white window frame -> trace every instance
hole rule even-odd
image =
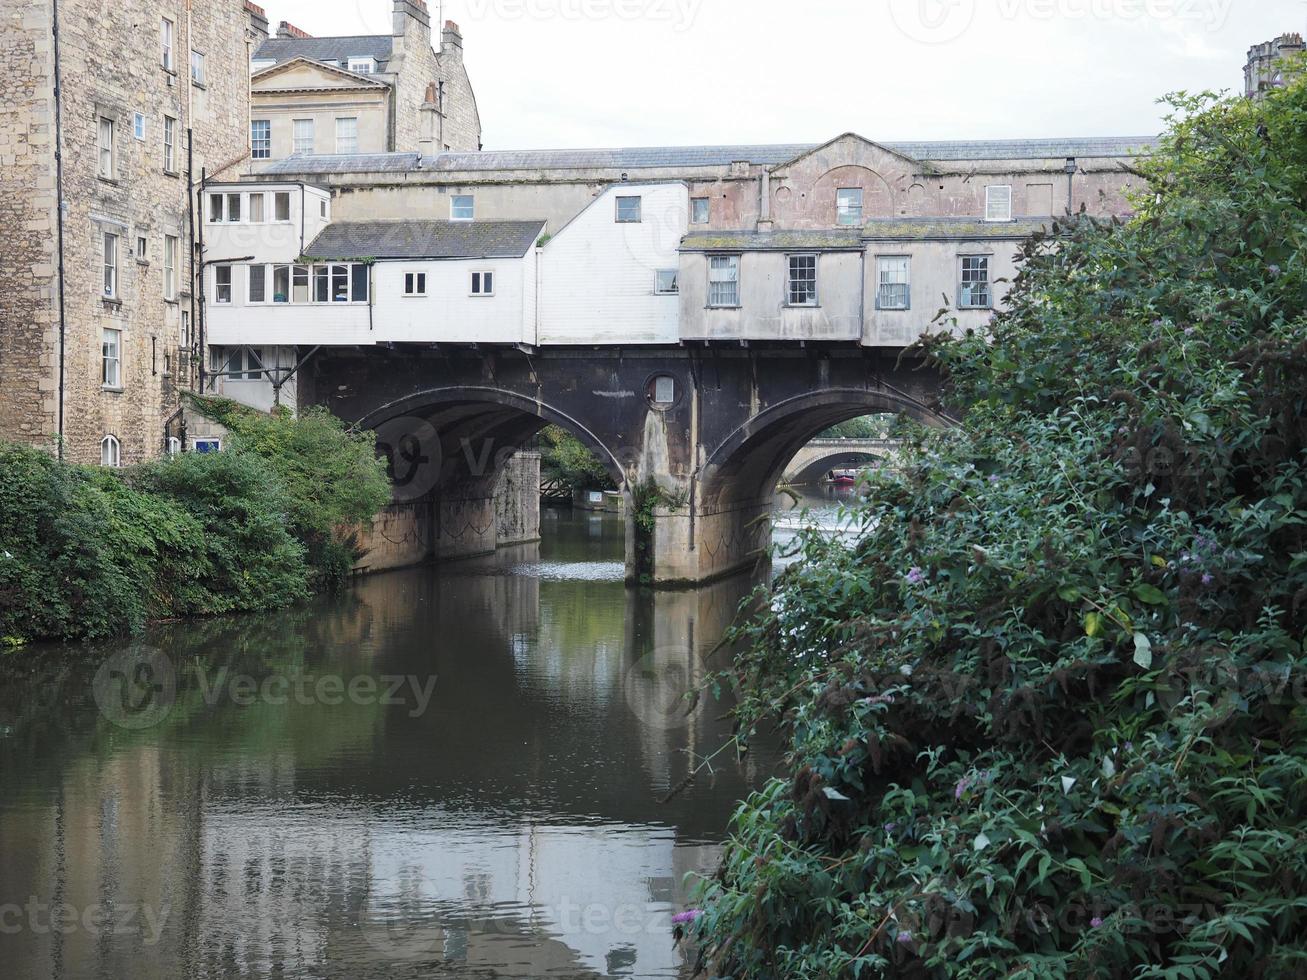
[[[839,227],[858,227],[864,223],[865,193],[864,189],[860,187],[837,188],[836,205],[836,222]]]
[[[101,466],[107,468],[121,468],[121,444],[117,437],[110,435],[105,435],[101,442]]]
[[[740,286],[742,257],[739,253],[725,255],[710,255],[708,263],[708,307],[729,309],[740,307],[741,293]],[[721,291],[718,287],[731,286],[731,297],[729,301],[724,298],[719,298]],[[734,274],[729,277],[715,277],[714,272],[729,270]]]
[[[293,143],[292,150],[294,154],[312,155],[315,151],[316,127],[314,118],[306,119],[292,119],[292,128]],[[303,128],[307,128],[307,137],[302,132]]]
[[[349,155],[358,153],[358,117],[335,117],[335,150],[337,154]],[[352,134],[346,135],[342,133],[342,124],[349,124],[348,128],[352,128]]]
[[[911,255],[879,255],[877,259],[876,309],[887,311],[903,311],[911,309]],[[902,286],[903,301],[901,305],[896,302],[887,300],[887,296],[894,288]],[[898,277],[901,268],[903,277],[901,282]]]
[[[203,53],[192,49],[190,67],[192,83],[202,87],[206,85],[205,57]]]
[[[494,270],[473,270],[470,275],[470,296],[478,298],[488,298],[495,296],[496,274]],[[489,276],[489,289],[485,288],[487,280]]]
[[[460,194],[450,196],[450,221],[473,221],[475,217],[475,195]]]
[[[986,189],[985,216],[985,222],[996,223],[1009,222],[1013,220],[1013,190],[1012,185],[988,185]]]
[[[133,113],[133,137],[139,141],[145,141],[147,134],[147,116],[143,113],[138,111]]]
[[[234,266],[230,264],[219,264],[214,266],[214,304],[219,305],[232,305],[234,292]],[[222,283],[222,275],[225,271],[227,283]],[[223,298],[225,288],[226,299]]]
[[[116,126],[114,117],[100,115],[97,122],[98,176],[108,180],[115,179],[116,168],[115,135]]]
[[[241,223],[244,214],[243,199],[243,195],[238,192],[226,194],[226,213],[227,223]]]
[[[287,191],[274,192],[273,209],[271,220],[276,223],[288,222],[292,221],[291,193]],[[285,217],[280,216],[284,213]]]
[[[679,295],[679,269],[662,269],[655,272],[654,294],[659,295]],[[670,285],[666,278],[670,276]]]
[[[178,274],[178,265],[180,254],[180,236],[165,235],[163,257],[164,295],[166,301],[173,302],[177,300],[179,291]]]
[[[959,309],[983,310],[992,309],[994,304],[991,260],[992,256],[983,254],[959,256],[959,272],[958,305]],[[973,290],[968,288],[980,283],[984,283],[984,298],[982,302],[977,302],[972,299],[963,299],[973,295]],[[978,265],[969,270],[968,262],[983,263],[984,279],[976,278],[976,273],[982,270]]]
[[[616,223],[642,223],[642,195],[618,195],[616,199],[615,218]],[[634,206],[634,216],[632,217],[629,209]],[[628,209],[624,217],[624,207]]]
[[[183,446],[181,440],[176,437],[169,437],[167,441],[167,456],[174,457],[181,454]]]
[[[374,74],[376,71],[376,60],[372,57],[349,57],[347,64],[348,70],[359,74]]]
[[[226,198],[225,194],[214,192],[208,193],[208,219],[210,223],[225,223],[225,208]]]
[[[223,441],[219,438],[197,438],[192,440],[192,452],[199,454],[220,453],[223,451]],[[211,447],[213,448],[207,449],[200,447]]]
[[[257,160],[264,160],[271,159],[272,151],[271,119],[252,119],[250,125],[250,136],[251,158]]]
[[[247,222],[254,224],[267,223],[267,194],[260,192],[251,192],[246,203]]]
[[[144,263],[148,263],[148,239],[146,235],[136,235],[136,249],[135,256],[138,262]]]
[[[427,296],[428,280],[426,271],[408,270],[403,273],[403,296],[408,297],[419,298]]]
[[[164,69],[171,72],[175,70],[175,61],[174,52],[176,32],[175,21],[164,16],[161,20],[161,64]]]
[[[122,330],[115,328],[104,327],[102,331],[102,387],[109,390],[122,390]]]
[[[786,255],[786,280],[785,305],[792,307],[812,308],[819,306],[818,291],[818,279],[819,257],[817,253],[795,253]],[[811,277],[800,280],[795,279],[795,261],[811,262]],[[795,287],[800,282],[810,282],[810,299],[804,300],[795,300]]]
[[[102,232],[103,290],[102,294],[105,299],[118,299],[120,283],[119,242],[120,236],[114,232]]]
[[[691,198],[691,224],[709,224],[711,220],[711,199],[708,197]],[[700,207],[702,207],[702,217],[700,217]]]
[[[269,296],[268,267],[262,264],[251,264],[246,267],[246,305],[264,305],[269,303]],[[254,287],[257,278],[260,287],[261,295],[256,299]]]
[[[176,118],[165,115],[163,127],[163,168],[166,173],[171,174],[176,173],[176,137],[178,122]]]

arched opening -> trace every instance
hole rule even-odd
[[[840,451],[828,452],[823,449],[823,454],[814,459],[801,452],[783,474],[783,482],[785,486],[810,488],[833,482],[840,482],[838,477],[832,479],[832,475],[883,465],[886,460],[885,455],[856,451]]]

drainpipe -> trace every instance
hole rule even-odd
[[[197,316],[193,321],[193,326],[197,332],[197,344],[199,364],[198,369],[198,389],[201,394],[205,391],[207,356],[206,309],[206,293],[205,289],[206,265],[201,261],[196,286],[195,300]],[[207,171],[202,168],[199,192],[202,200],[207,181]],[[204,243],[203,220],[199,226],[198,242],[200,254],[204,253]]]
[[[60,51],[59,0],[52,0],[52,19],[54,94],[57,227],[59,330],[58,328],[58,358],[57,455],[60,460],[64,459],[66,363],[65,243],[63,159],[62,150],[62,92]]]

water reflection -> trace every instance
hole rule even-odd
[[[685,967],[670,938],[670,916],[687,902],[686,872],[711,869],[731,810],[771,763],[760,755],[721,757],[707,775],[662,803],[730,734],[723,704],[690,704],[679,696],[713,668],[709,657],[751,584],[740,579],[695,592],[656,595],[626,589],[621,580],[622,524],[606,515],[552,515],[545,545],[513,549],[488,560],[371,579],[348,597],[273,616],[244,617],[159,629],[144,639],[171,667],[176,692],[157,723],[137,731],[112,723],[91,695],[97,664],[136,648],[23,651],[24,676],[0,687],[0,963],[4,977],[244,977],[248,976],[677,977]]]

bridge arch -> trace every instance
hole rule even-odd
[[[854,450],[823,450],[819,453],[815,453],[816,458],[800,466],[795,463],[788,465],[783,476],[783,482],[795,486],[811,486],[820,483],[823,476],[833,470],[842,469],[857,469],[876,463],[884,462],[887,457],[883,454]],[[795,457],[796,461],[804,455],[803,450]]]

